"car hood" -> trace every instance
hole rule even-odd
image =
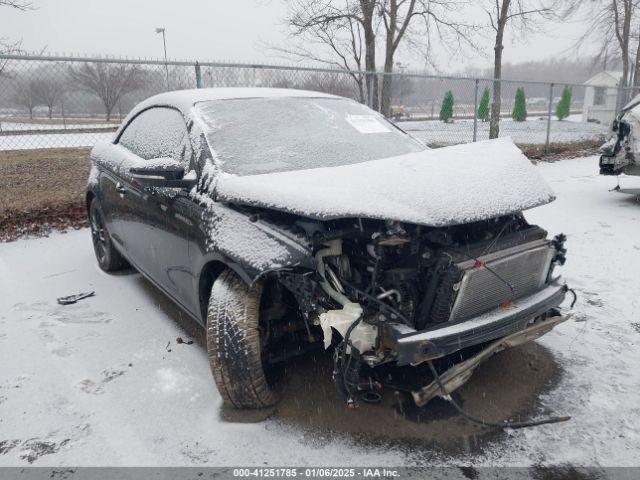
[[[354,217],[393,220],[431,226],[448,226],[492,218],[546,204],[555,198],[553,192],[531,163],[509,138],[493,140],[436,149],[349,165],[246,176],[222,174],[215,188],[218,200],[233,203],[274,209],[320,220]]]
[[[621,113],[627,112],[628,111],[639,105],[640,105],[640,94],[639,94],[634,97],[621,109]]]

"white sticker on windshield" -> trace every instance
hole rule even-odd
[[[379,133],[388,133],[391,131],[376,115],[351,115],[347,114],[346,119],[355,129],[364,134]]]

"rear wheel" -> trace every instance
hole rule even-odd
[[[263,361],[263,351],[265,347],[261,341],[261,333],[264,329],[259,320],[264,309],[263,293],[266,291],[264,281],[258,281],[249,286],[234,271],[228,270],[220,275],[213,284],[207,314],[207,346],[210,366],[220,393],[225,403],[239,409],[253,409],[273,406],[280,399],[282,392],[283,378]]]
[[[113,244],[105,224],[103,213],[97,198],[93,198],[90,203],[89,214],[90,225],[93,245],[96,258],[101,269],[108,272],[120,270],[130,267],[128,263],[120,253],[116,249]]]

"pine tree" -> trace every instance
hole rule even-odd
[[[451,91],[447,91],[444,97],[439,115],[439,119],[446,123],[452,122],[453,117],[453,112],[454,100],[453,95]]]
[[[565,86],[562,92],[561,98],[557,105],[556,110],[556,115],[558,120],[562,120],[568,117],[570,113],[570,109],[572,97],[572,88],[569,86]]]
[[[525,121],[527,117],[526,102],[525,92],[523,87],[519,87],[516,92],[514,105],[512,113],[512,118],[516,121]]]
[[[488,121],[490,110],[489,111],[490,94],[489,87],[485,86],[477,112],[478,118],[484,122]]]

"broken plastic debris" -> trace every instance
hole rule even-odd
[[[86,292],[58,298],[57,299],[58,304],[62,305],[66,305],[75,303],[80,300],[93,296],[96,292],[92,291],[90,292]]]

